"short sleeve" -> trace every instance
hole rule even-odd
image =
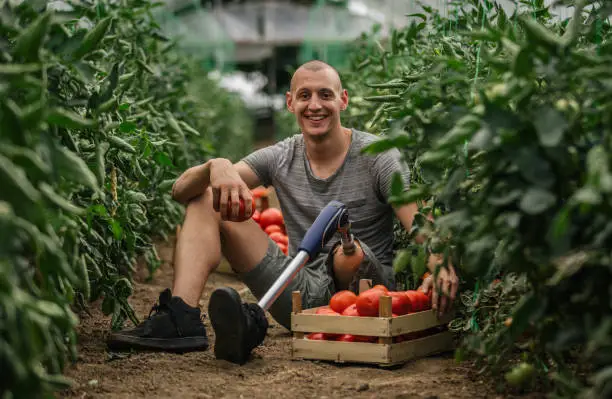
[[[273,180],[280,165],[283,164],[288,154],[288,150],[291,146],[291,138],[288,138],[277,143],[257,150],[242,158],[242,159],[255,173],[265,187],[272,185]]]
[[[411,175],[409,166],[402,160],[401,154],[398,149],[393,148],[378,155],[375,160],[373,166],[373,170],[379,197],[386,202],[391,192],[392,179],[395,172],[399,172],[402,178],[404,185],[404,191],[409,188],[411,180]]]

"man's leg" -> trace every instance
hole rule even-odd
[[[222,221],[212,205],[212,190],[208,189],[203,195],[191,201],[187,206],[185,218],[176,246],[173,288],[164,290],[160,295],[158,304],[152,308],[156,312],[134,329],[128,329],[112,334],[107,345],[113,349],[154,349],[172,351],[204,350],[208,348],[208,341],[204,325],[201,320],[198,303],[209,275],[218,266],[221,256],[221,235],[229,231],[231,247],[228,251],[238,271],[247,271],[257,265],[264,256],[268,247],[267,235],[251,220],[240,223]]]
[[[236,273],[245,272],[251,270],[263,259],[268,245],[267,236],[252,219],[242,222],[236,222],[222,221],[218,212],[214,211],[212,204],[212,192],[209,188],[205,194],[192,201],[187,207],[185,219],[176,248],[174,271],[173,293],[191,306],[197,306],[209,275],[219,265],[222,252]]]

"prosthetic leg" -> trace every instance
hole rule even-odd
[[[308,261],[315,258],[336,232],[340,232],[343,247],[348,254],[354,247],[353,237],[350,231],[350,224],[346,206],[338,201],[331,201],[319,214],[314,223],[306,233],[298,248],[298,252],[294,258],[257,304],[251,303],[242,303],[240,296],[234,289],[227,287],[217,289],[211,295],[208,311],[215,334],[215,355],[217,359],[225,360],[238,364],[243,364],[247,362],[252,350],[263,342],[268,328],[268,322],[264,314]]]

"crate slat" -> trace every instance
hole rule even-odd
[[[387,363],[388,359],[389,345],[373,343],[346,342],[300,339],[293,338],[293,359],[325,360],[339,362],[381,363]]]
[[[387,318],[352,316],[318,315],[305,313],[299,314],[292,314],[291,331],[296,332],[312,332],[335,333],[341,333],[370,336],[375,336],[390,337],[389,322]]]
[[[389,321],[390,325],[390,332],[392,336],[397,336],[412,332],[424,330],[435,326],[448,324],[454,317],[453,313],[446,314],[438,318],[436,310],[428,310],[420,312],[409,314],[393,318]]]
[[[447,351],[452,350],[454,345],[452,333],[447,331],[434,335],[394,344],[391,347],[389,353],[389,363],[395,363],[402,362],[421,357]]]

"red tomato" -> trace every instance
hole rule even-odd
[[[351,305],[355,304],[357,299],[357,295],[355,295],[352,291],[348,290],[343,290],[334,294],[330,300],[329,304],[330,308],[339,313],[341,313],[347,308]]]
[[[411,309],[411,303],[407,296],[402,292],[393,292],[391,291],[387,294],[392,297],[392,313],[396,315],[404,315],[410,313]]]
[[[284,219],[282,214],[280,210],[276,208],[269,208],[261,211],[260,222],[260,226],[264,229],[270,225],[277,224],[275,225],[282,226],[284,223]]]
[[[273,233],[274,232],[281,232],[282,234],[282,230],[281,226],[274,224],[270,225],[269,225],[264,229],[265,233],[269,235]]]
[[[252,194],[254,198],[267,197],[269,192],[269,190],[263,187],[257,187],[252,190],[251,191]]]
[[[277,242],[278,243],[276,243],[281,250],[285,255],[288,255],[288,246],[286,244]]]
[[[353,304],[349,306],[342,312],[343,317],[344,316],[360,316],[359,312],[357,311],[356,304]]]
[[[431,309],[431,291],[430,291],[430,295],[423,293],[425,292],[419,291],[417,291],[417,296],[420,298],[422,310],[427,310]]]
[[[414,290],[409,290],[404,292],[406,297],[407,297],[411,305],[411,312],[419,312],[421,309],[421,303],[420,299],[416,295],[416,291]]]
[[[350,342],[374,342],[376,339],[376,337],[371,337],[354,335],[350,334],[342,334],[338,339],[337,337],[337,341]]]
[[[319,308],[315,313],[315,314],[320,315],[340,315],[340,314],[336,312],[328,306],[326,306]]]
[[[281,243],[287,245],[288,243],[288,237],[282,233],[280,232],[274,232],[269,235],[269,236],[271,239],[277,243]]]
[[[386,294],[388,291],[388,290],[385,286],[381,284],[378,284],[371,288],[374,289],[378,289],[384,291]]]
[[[326,334],[322,333],[311,333],[306,336],[306,338],[312,340],[327,340],[327,338]]]
[[[252,218],[255,222],[259,224],[260,220],[260,212],[257,210],[255,210],[252,216]]]
[[[379,308],[380,296],[387,294],[384,291],[378,288],[371,288],[359,294],[356,303],[357,310],[361,316],[374,317],[378,316],[379,312]]]
[[[245,213],[246,212],[244,199],[240,198],[239,204],[239,208],[238,221],[244,221],[249,219],[251,217],[247,218]],[[255,210],[255,200],[256,199],[252,198],[252,204],[251,209],[253,213]]]
[[[405,292],[405,293],[411,303],[412,312],[420,312],[426,310],[430,308],[429,299],[427,295],[421,291],[415,290],[409,290]]]

